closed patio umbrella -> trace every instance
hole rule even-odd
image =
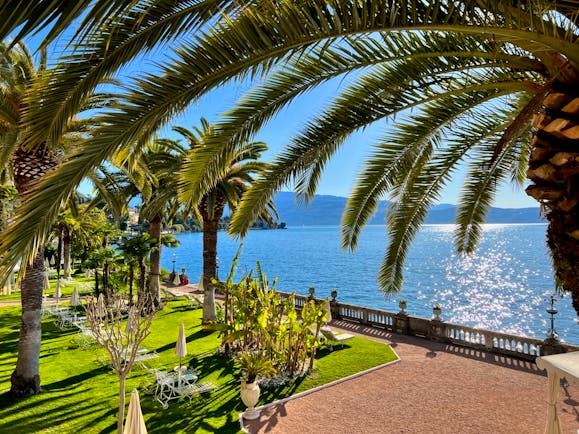
[[[54,297],[58,303],[60,298],[62,294],[61,295],[60,283],[60,279],[57,279],[55,288]]]
[[[326,322],[326,323],[330,323],[332,321],[332,317],[330,305],[329,301],[326,301],[324,305],[324,309],[326,312],[327,317]]]
[[[77,289],[76,286],[73,290],[70,303],[71,306],[79,306],[81,303],[79,294]]]
[[[173,279],[172,284],[176,286],[180,285],[181,284],[179,275],[176,273]]]
[[[43,290],[46,290],[50,288],[49,279],[49,273],[47,268],[43,273]]]
[[[179,369],[181,369],[181,359],[187,355],[186,341],[185,336],[184,325],[182,322],[180,325],[178,338],[177,341],[175,351],[176,354],[179,358]]]
[[[201,274],[198,286],[198,288],[200,291],[204,291],[203,274]]]
[[[97,301],[96,310],[98,316],[102,318],[106,315],[106,308],[103,294],[101,292],[98,297]]]
[[[140,405],[139,397],[137,389],[133,389],[131,396],[126,420],[124,428],[123,434],[147,434],[147,430],[145,425],[143,416],[142,411]]]

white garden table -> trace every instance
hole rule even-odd
[[[536,363],[539,368],[547,370],[549,387],[547,418],[545,430],[545,434],[561,434],[562,432],[560,420],[558,415],[557,406],[560,383],[560,379],[565,379],[569,382],[579,385],[579,352],[572,352],[541,357],[536,358]]]

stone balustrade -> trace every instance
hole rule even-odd
[[[413,316],[401,311],[397,313],[338,302],[335,297],[330,302],[332,318],[354,322],[402,334],[416,336],[440,342],[452,344],[532,361],[538,356],[574,351],[579,351],[579,347],[547,339],[541,340],[535,338],[520,336],[445,322],[441,319],[429,319]],[[320,302],[324,301],[315,297],[314,292],[310,290],[310,296],[305,296],[294,294],[279,292],[282,297],[294,297],[296,309],[300,309],[310,299]]]

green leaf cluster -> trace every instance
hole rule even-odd
[[[286,297],[275,291],[275,281],[269,284],[258,263],[257,268],[257,277],[254,278],[252,272],[242,277],[238,284],[229,280],[225,283],[220,284],[219,289],[226,294],[225,323],[220,328],[223,333],[223,345],[230,354],[240,354],[240,361],[245,361],[242,365],[248,376],[252,374],[248,365],[250,361],[269,360],[277,373],[291,378],[303,374],[312,368],[316,349],[319,343],[316,337],[321,326],[326,320],[326,311],[313,301],[308,301],[300,310],[296,307],[294,294]]]

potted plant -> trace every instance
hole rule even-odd
[[[338,291],[336,289],[332,289],[330,294],[332,298],[332,301],[336,301],[336,299],[338,295]]]
[[[308,289],[309,295],[309,299],[314,299],[315,297],[315,288],[314,286],[310,286]]]
[[[276,373],[271,360],[262,354],[255,352],[241,353],[236,360],[238,366],[241,370],[242,374],[241,391],[241,398],[243,402],[247,407],[246,411],[243,413],[243,417],[250,420],[255,419],[259,417],[259,411],[254,408],[259,399],[260,391],[258,381],[258,376],[270,377]]]
[[[440,320],[440,315],[442,312],[441,305],[439,304],[435,304],[433,307],[433,312],[435,321],[436,320]]]
[[[403,299],[399,300],[399,308],[401,309],[400,313],[406,313],[405,310],[407,307],[407,301],[406,299]]]

